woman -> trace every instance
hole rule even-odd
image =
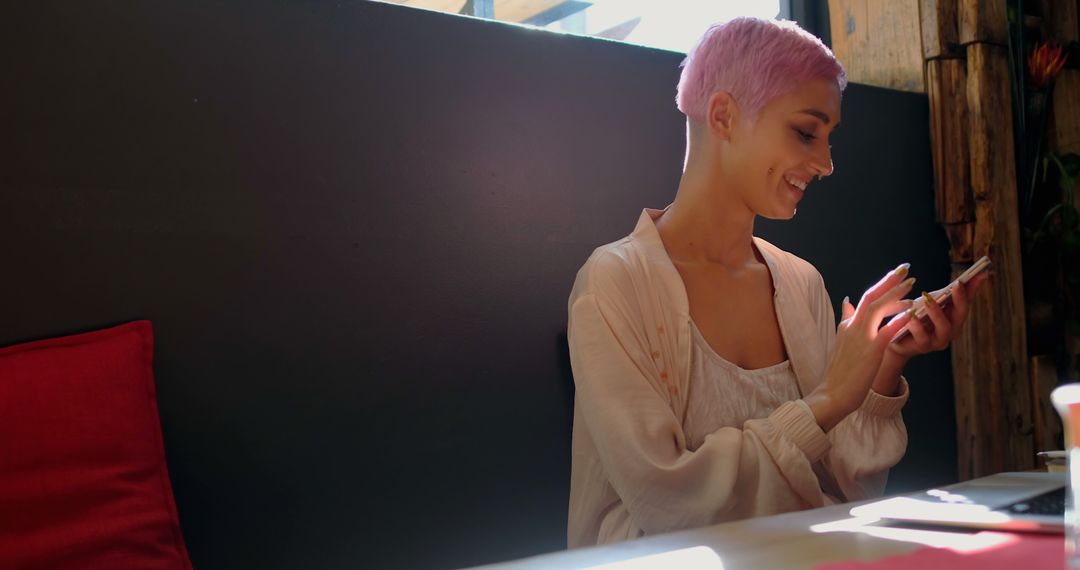
[[[752,235],[754,218],[791,219],[808,183],[833,172],[828,137],[840,122],[840,98],[847,81],[842,67],[820,41],[791,23],[743,18],[712,27],[686,58],[676,100],[688,123],[688,147],[684,170],[674,202],[664,210],[644,210],[632,235],[596,250],[579,272],[569,301],[571,358],[576,385],[568,546],[576,547],[880,495],[888,472],[906,450],[906,432],[900,413],[909,393],[901,372],[912,356],[947,347],[967,316],[967,299],[983,278],[955,291],[954,304],[945,310],[930,301],[928,323],[909,319],[912,301],[903,299],[913,286],[905,263],[885,276],[854,305],[844,298],[839,328],[821,277],[811,264]],[[896,344],[889,341],[906,324],[912,334]]]

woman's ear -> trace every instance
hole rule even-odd
[[[729,92],[719,91],[710,96],[707,103],[706,126],[711,134],[725,140],[730,140],[738,113],[738,107],[734,98]]]

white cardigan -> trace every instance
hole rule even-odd
[[[871,391],[862,405],[826,435],[817,424],[808,406],[801,400],[785,403],[766,417],[747,421],[742,428],[724,427],[711,434],[699,448],[689,451],[683,429],[689,396],[691,335],[689,306],[682,280],[667,254],[654,223],[664,211],[646,209],[631,236],[596,249],[579,272],[569,300],[569,344],[576,389],[573,436],[568,546],[575,547],[607,543],[675,530],[877,496],[883,492],[888,471],[906,452],[907,437],[900,411],[908,397],[907,381],[901,379],[901,395],[888,398]],[[808,394],[820,383],[835,336],[835,317],[820,274],[807,262],[755,236],[755,244],[766,261],[774,282],[776,311],[781,334],[802,395]]]

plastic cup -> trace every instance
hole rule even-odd
[[[1051,393],[1051,400],[1062,420],[1065,437],[1065,448],[1068,455],[1069,477],[1065,514],[1065,568],[1080,570],[1080,509],[1077,502],[1080,491],[1080,382],[1060,386]]]

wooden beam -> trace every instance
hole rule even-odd
[[[921,24],[922,44],[923,56],[926,60],[943,57],[962,57],[963,53],[959,49],[957,0],[920,0],[919,5]]]
[[[954,268],[958,269],[957,276],[972,263],[976,258],[974,254],[974,234],[975,224],[971,222],[961,223],[943,224],[950,246],[949,256]]]
[[[975,326],[978,321],[973,301],[969,321],[951,345],[951,351],[954,382],[954,401],[957,430],[957,444],[958,476],[961,481],[971,479],[973,474],[981,471],[980,465],[987,463],[984,459],[986,444],[989,439],[977,423],[983,415],[980,404],[996,399],[992,385],[980,391],[972,380],[979,377],[980,362],[978,357],[980,353]],[[954,263],[952,275],[955,280],[967,265],[960,263]]]
[[[959,0],[958,8],[959,38],[961,44],[965,45],[975,42],[994,43],[1002,46],[1007,45],[1007,34],[1006,3],[1002,0]]]
[[[1034,465],[1032,402],[1026,350],[1026,329],[1020,251],[1020,236],[1016,190],[1009,76],[1006,48],[982,42],[967,45],[967,105],[969,110],[971,182],[975,203],[974,256],[989,255],[993,261],[995,277],[971,304],[971,358],[978,370],[972,377],[956,377],[958,393],[975,399],[969,402],[957,402],[958,417],[962,408],[973,415],[972,456],[966,476],[975,477],[999,471],[1031,469]]]
[[[1055,433],[1044,402],[1050,376],[1044,360],[1028,360],[1014,149],[1005,3],[980,0],[921,0],[923,52],[926,62],[938,214],[949,237],[954,274],[981,255],[989,255],[994,263],[994,277],[972,302],[969,322],[952,347],[958,435],[959,473],[962,480],[1004,470],[1022,470],[1034,467],[1034,449],[1051,445]],[[1062,76],[1055,92],[1055,114],[1061,106],[1061,116],[1053,118],[1051,138],[1065,148],[1080,146],[1073,118],[1080,101],[1080,85],[1072,87],[1073,78]],[[1032,25],[1054,30],[1054,35],[1076,30],[1076,0],[1042,0],[1042,18],[1032,19]],[[957,55],[949,44],[950,3],[956,3],[957,39],[965,48]],[[956,190],[966,184],[954,167],[969,164],[968,178],[969,194]],[[966,121],[967,133],[958,140],[955,130]],[[960,56],[967,60],[962,72],[952,58]],[[1056,13],[1051,8],[1061,3],[1069,4]],[[955,93],[963,85],[963,101]]]
[[[855,82],[915,92],[925,92],[923,62],[920,46],[919,0],[829,0],[832,47],[834,53],[844,66],[849,79]]]
[[[968,140],[969,132],[966,85],[966,62],[959,59],[934,59],[926,62],[927,89],[930,102],[930,118],[932,154],[935,177],[936,212],[939,222],[949,225],[974,222],[974,204],[969,182],[970,178]],[[963,261],[971,258],[953,256],[953,261]],[[970,255],[970,247],[963,255]]]

